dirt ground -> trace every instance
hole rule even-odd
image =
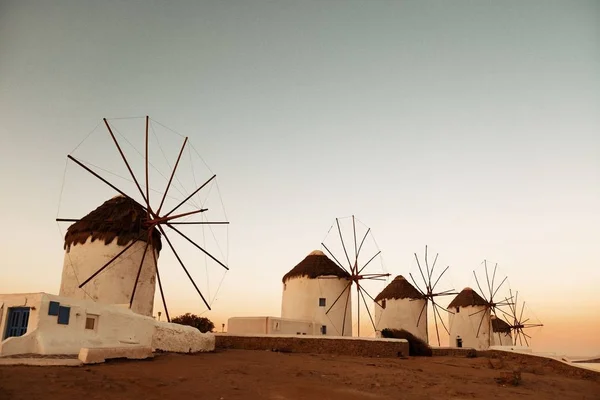
[[[500,359],[444,357],[393,359],[282,353],[265,351],[227,350],[213,353],[191,355],[159,354],[153,360],[137,361],[118,360],[94,366],[72,367],[48,367],[0,366],[0,400],[35,399],[134,399],[139,400],[166,399],[316,399],[320,400],[333,399],[478,399],[507,398],[519,395],[531,399],[600,399],[600,379],[569,378],[547,366],[523,366],[522,381],[519,386],[501,386],[494,379],[515,367]]]

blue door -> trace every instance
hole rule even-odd
[[[27,331],[28,322],[30,311],[30,307],[14,307],[8,309],[7,327],[6,331],[5,338],[12,337],[20,336],[24,335]]]

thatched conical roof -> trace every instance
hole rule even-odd
[[[455,307],[478,306],[483,306],[488,305],[486,301],[470,287],[466,287],[456,296],[448,306],[449,307]]]
[[[511,331],[511,326],[505,321],[504,320],[493,315],[491,318],[493,332],[510,333]]]
[[[409,282],[401,275],[399,275],[389,284],[376,296],[375,301],[379,302],[380,300],[389,299],[387,300],[396,299],[423,299],[425,298],[421,292],[420,292]]]
[[[282,280],[284,283],[291,278],[300,277],[304,276],[313,279],[323,276],[336,276],[342,278],[349,278],[350,276],[347,272],[340,268],[335,262],[330,259],[322,252],[318,250],[314,250],[309,255],[286,274],[284,275]]]
[[[106,245],[109,245],[116,237],[118,245],[124,246],[142,235],[140,241],[147,242],[147,235],[143,234],[148,230],[143,226],[147,219],[147,215],[145,210],[140,204],[129,198],[119,195],[107,201],[78,221],[69,226],[65,235],[64,249],[69,250],[72,245],[84,244],[90,236],[92,241],[99,240],[103,240]],[[154,247],[159,253],[162,247],[160,232],[155,228],[152,234]]]

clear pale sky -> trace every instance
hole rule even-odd
[[[318,247],[336,217],[355,215],[374,231],[387,271],[395,275],[414,271],[413,251],[421,254],[426,243],[451,267],[448,278],[456,290],[473,284],[472,273],[485,258],[497,263],[545,326],[534,336],[534,349],[575,355],[600,354],[600,63],[600,3],[596,1],[411,1],[175,1],[0,1],[0,149],[2,245],[0,292],[58,292],[63,259],[62,237],[55,224],[66,156],[104,117],[149,116],[189,137],[216,175],[229,220],[229,271],[209,315],[219,325],[232,315],[280,315],[281,276]],[[176,264],[161,258],[173,314],[203,310],[189,283],[175,275]],[[84,204],[97,205],[113,194],[71,190]],[[99,147],[95,155],[101,159],[115,148]]]

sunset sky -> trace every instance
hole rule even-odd
[[[534,332],[533,349],[571,355],[600,355],[600,43],[600,2],[594,1],[258,1],[0,1],[0,170],[2,181],[0,242],[5,256],[0,275],[0,293],[45,291],[58,294],[63,260],[64,223],[57,228],[56,216],[79,217],[115,194],[70,164],[65,175],[66,156],[92,132],[76,153],[114,171],[122,167],[100,123],[103,118],[148,116],[188,137],[209,167],[200,177],[181,170],[189,189],[216,172],[219,192],[231,226],[218,233],[230,272],[212,268],[213,311],[206,313],[218,326],[232,316],[281,314],[281,277],[321,243],[336,217],[357,216],[373,233],[383,258],[377,264],[393,275],[415,273],[414,252],[422,256],[426,244],[448,269],[443,285],[457,290],[474,285],[473,269],[481,273],[484,258],[497,268],[545,327]],[[205,310],[172,258],[160,258],[171,314]],[[125,137],[141,139],[143,119],[114,120]],[[163,128],[166,153],[175,156],[182,139]]]

